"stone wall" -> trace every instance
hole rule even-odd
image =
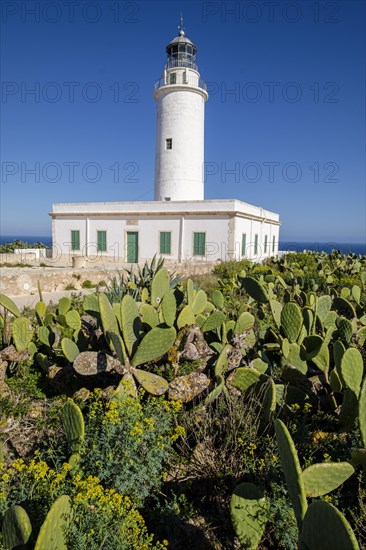
[[[81,269],[71,269],[67,267],[54,268],[50,267],[27,267],[23,268],[17,267],[6,267],[1,269],[0,288],[0,292],[10,296],[31,295],[38,292],[38,281],[43,292],[53,292],[66,290],[68,287],[73,286],[75,290],[81,289],[84,281],[88,280],[93,284],[98,284],[102,281],[107,283],[123,267],[112,264],[100,266],[86,265],[86,267]],[[213,263],[187,262],[177,264],[165,262],[169,271],[186,276],[198,275],[212,272],[214,265]]]

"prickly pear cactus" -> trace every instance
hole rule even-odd
[[[99,303],[99,309],[101,317],[103,328],[105,333],[110,332],[114,332],[118,333],[119,332],[117,319],[114,313],[110,303],[106,295],[102,293],[98,297]]]
[[[33,336],[33,331],[29,319],[22,317],[18,317],[12,321],[12,334],[15,345],[18,352],[24,352],[27,348],[31,341]]]
[[[16,305],[10,298],[3,294],[0,294],[0,306],[1,306],[8,311],[13,315],[16,317],[20,317],[21,315],[20,311]]]
[[[176,301],[174,293],[174,290],[169,290],[164,296],[162,302],[162,306],[161,304],[163,318],[166,325],[170,327],[174,324],[176,316]]]
[[[159,318],[157,310],[154,307],[147,303],[142,303],[139,310],[140,315],[141,323],[149,325],[152,328],[158,325],[159,323]]]
[[[277,418],[274,423],[277,442],[283,470],[288,490],[293,506],[297,522],[298,528],[301,529],[302,524],[307,508],[307,503],[304,484],[300,465],[296,449],[290,433],[284,423]]]
[[[157,272],[153,278],[151,285],[151,303],[154,307],[158,307],[162,300],[164,296],[170,289],[170,279],[168,269],[162,266]]]
[[[122,333],[125,345],[130,357],[135,350],[135,346],[137,345],[137,340],[139,336],[140,326],[140,321],[138,307],[134,299],[130,295],[125,295],[122,300],[121,305],[122,329]],[[110,332],[118,333],[118,331],[114,330]]]
[[[191,306],[190,305],[186,305],[181,311],[178,317],[177,321],[177,325],[179,329],[183,328],[184,326],[188,326],[194,324],[195,324],[195,316]]]
[[[302,327],[303,321],[301,310],[298,305],[294,302],[287,302],[282,309],[281,314],[281,327],[285,336],[287,337],[290,343],[296,342],[299,336]]]
[[[62,412],[62,420],[63,426],[67,441],[72,453],[80,452],[84,439],[85,430],[84,425],[84,420],[83,415],[79,407],[72,401],[67,401],[63,407]]]
[[[14,505],[5,512],[2,522],[2,533],[4,546],[6,550],[24,550],[26,549],[31,537],[32,529],[31,523],[27,513],[22,506]]]
[[[358,397],[362,380],[363,372],[363,361],[361,353],[355,348],[348,348],[344,353],[341,360],[340,369],[340,377],[343,385],[349,388]]]
[[[361,434],[362,441],[365,448],[366,448],[366,377],[365,375],[361,389],[359,397],[359,413],[358,411],[359,426]]]
[[[249,329],[253,327],[255,322],[254,316],[250,313],[248,312],[244,312],[242,313],[241,313],[236,322],[234,328],[234,333],[239,334],[240,334]]]
[[[191,306],[194,314],[197,315],[204,312],[208,300],[207,299],[207,295],[202,289],[198,291],[193,300]]]
[[[165,328],[155,327],[146,334],[140,343],[132,359],[131,364],[134,368],[138,366],[161,357],[168,351],[175,341],[176,336],[176,332],[174,327]]]
[[[66,315],[66,314],[69,310],[71,306],[71,302],[70,298],[66,297],[62,297],[59,301],[57,309],[59,315]]]
[[[73,341],[68,338],[63,338],[61,342],[61,347],[64,354],[68,361],[72,363],[76,358],[79,354],[80,352],[77,345]]]
[[[219,290],[214,290],[211,297],[212,301],[215,306],[216,307],[220,309],[223,308],[224,304],[224,297],[221,291]]]
[[[49,511],[44,522],[41,527],[35,546],[34,550],[43,550],[47,549],[51,550],[67,550],[65,534],[65,529],[69,521],[71,511],[70,498],[66,495],[62,495],[54,502]]]
[[[348,462],[342,462],[330,463],[324,463],[314,464],[305,469],[302,474],[307,498],[308,497],[318,497],[327,494],[337,488],[349,478],[355,471],[352,465]]]
[[[67,325],[75,331],[77,331],[81,329],[81,321],[79,313],[76,310],[72,309],[67,312],[65,316],[66,321]]]
[[[158,396],[164,394],[168,390],[169,386],[168,382],[162,377],[152,373],[138,369],[132,369],[132,373],[135,378],[144,389],[150,394]]]
[[[231,520],[236,534],[243,548],[250,550],[256,550],[263,535],[267,521],[267,504],[263,492],[255,485],[251,483],[242,483],[235,488],[231,498],[230,509]]]
[[[347,345],[349,344],[352,337],[353,329],[352,324],[347,318],[343,317],[339,317],[336,321],[336,324],[340,338],[343,343]]]
[[[268,303],[269,299],[268,294],[266,290],[262,284],[252,277],[245,277],[241,279],[241,283],[243,287],[249,295],[251,297],[258,302],[263,303]]]
[[[311,503],[305,515],[299,539],[299,550],[323,550],[326,548],[333,550],[359,550],[359,546],[355,535],[351,527],[345,517],[335,506],[324,500],[318,500]]]
[[[215,311],[207,318],[202,327],[202,332],[207,332],[219,328],[226,318],[225,314],[219,310]]]
[[[259,372],[252,368],[244,367],[237,368],[233,377],[230,383],[232,386],[238,389],[244,394],[250,387],[259,382],[260,376]]]

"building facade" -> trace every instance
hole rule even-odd
[[[151,259],[155,254],[175,262],[192,261],[212,261],[247,258],[256,261],[278,254],[280,220],[278,214],[250,205],[238,200],[204,200],[204,109],[208,96],[205,84],[201,80],[196,61],[197,48],[185,35],[182,28],[177,36],[166,46],[167,59],[161,79],[156,82],[154,95],[157,105],[157,115],[154,201],[146,202],[80,203],[54,204],[52,214],[52,236],[55,255],[82,256],[91,261],[109,259],[122,262],[136,263]]]

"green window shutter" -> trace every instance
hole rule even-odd
[[[272,247],[272,252],[275,252],[275,236],[273,236]]]
[[[206,233],[196,232],[194,234],[194,241],[193,254],[196,256],[204,256],[205,254],[205,243]]]
[[[255,234],[254,245],[254,255],[257,255],[258,253],[258,234]]]
[[[242,234],[242,243],[241,256],[244,257],[246,256],[246,234]]]
[[[170,254],[171,252],[171,232],[160,232],[160,253],[163,254]]]
[[[171,73],[170,76],[170,84],[176,84],[176,73]]]
[[[80,231],[78,230],[72,230],[71,233],[71,247],[72,251],[76,251],[80,250]]]
[[[268,237],[266,234],[264,244],[264,253],[267,253]]]
[[[97,231],[97,250],[100,251],[104,252],[107,250],[106,239],[106,231]]]

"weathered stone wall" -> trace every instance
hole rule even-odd
[[[71,285],[77,290],[82,289],[82,284],[85,280],[89,280],[93,284],[97,284],[103,281],[108,282],[121,269],[121,265],[116,266],[113,262],[107,265],[99,266],[91,265],[87,263],[85,268],[79,269],[73,269],[69,267],[28,267],[22,268],[18,267],[4,267],[1,269],[0,286],[0,292],[9,296],[30,295],[38,292],[38,281],[39,281],[43,292],[54,292],[64,290]],[[213,263],[188,262],[177,264],[165,262],[165,264],[170,271],[185,276],[197,275],[211,272],[214,265]],[[125,264],[125,268],[130,266]]]

